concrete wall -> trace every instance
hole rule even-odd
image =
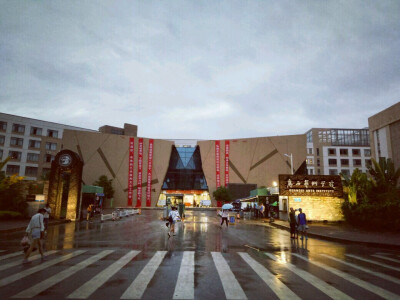
[[[230,183],[250,183],[257,184],[258,187],[265,187],[272,186],[274,181],[278,183],[278,174],[290,174],[290,159],[283,154],[293,154],[293,166],[295,170],[303,163],[306,157],[306,135],[298,135],[266,137],[230,140],[229,171]],[[202,159],[203,169],[209,189],[210,195],[216,190],[215,141],[199,141],[200,150]],[[221,185],[225,185],[224,176],[225,172],[225,140],[220,140],[220,171]]]
[[[320,221],[325,221],[323,220],[332,221],[341,221],[345,219],[342,213],[341,206],[344,200],[340,198],[334,197],[320,197],[312,196],[314,197],[306,196],[288,196],[288,208],[292,207],[295,209],[302,208],[303,212],[306,214],[307,220]],[[294,198],[300,198],[302,202],[294,202]]]
[[[91,185],[102,175],[106,175],[109,179],[113,179],[113,185],[115,190],[113,206],[127,206],[127,200],[128,176],[129,144],[129,139],[133,137],[109,134],[95,133],[67,130],[64,132],[63,145],[63,149],[69,149],[78,153],[81,157],[84,163],[82,180],[86,184]],[[151,207],[156,205],[163,181],[168,167],[171,149],[173,142],[162,140],[154,140],[152,181],[151,186],[152,190],[151,195]],[[143,164],[142,187],[142,206],[146,206],[147,170],[149,139],[143,138]],[[133,191],[133,206],[136,206],[137,200],[137,195],[138,143],[139,137],[134,137],[134,146],[135,150],[134,154]]]

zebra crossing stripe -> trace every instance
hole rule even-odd
[[[227,299],[247,299],[247,298],[244,292],[232,271],[231,270],[228,264],[220,252],[211,252],[212,257],[217,270]]]
[[[362,267],[346,261],[341,260],[337,258],[324,254],[319,254],[322,256],[326,257],[330,259],[338,262],[352,267],[373,275],[398,284],[400,284],[400,280],[394,277],[375,271]]]
[[[301,269],[290,263],[285,261],[282,265],[315,287],[333,299],[349,299],[347,300],[354,299],[341,291],[328,284],[322,280],[307,272]],[[263,253],[275,261],[279,260],[273,255],[269,253]]]
[[[94,277],[89,281],[84,284],[68,296],[67,298],[81,299],[85,299],[89,297],[93,292],[101,286],[110,278],[115,274],[128,263],[136,256],[141,252],[132,250],[125,255],[116,262],[111,265]]]
[[[392,267],[392,266],[371,260],[363,258],[363,257],[358,256],[349,254],[345,254],[346,256],[357,259],[363,261],[378,265],[383,267],[397,271],[400,271],[400,268],[396,267]]]
[[[104,250],[97,254],[65,270],[60,272],[53,276],[13,296],[12,298],[31,298],[35,296],[56,284],[60,282],[74,274],[83,269],[113,252],[115,250]]]
[[[4,260],[12,257],[18,256],[24,254],[24,252],[22,251],[18,252],[17,252],[1,256],[0,255],[0,260]]]
[[[60,257],[47,262],[41,264],[23,271],[2,279],[0,281],[0,287],[4,286],[11,283],[30,275],[45,269],[50,266],[54,265],[86,252],[86,250],[78,250],[74,252]]]
[[[148,284],[154,275],[155,272],[161,263],[163,259],[167,252],[168,251],[157,251],[156,253],[143,269],[132,283],[127,289],[121,297],[121,299],[141,299],[144,292]]]
[[[271,273],[264,267],[259,263],[252,258],[251,258],[249,254],[243,252],[239,252],[239,254],[242,258],[272,290],[277,295],[279,299],[301,299],[282,282],[274,275]]]
[[[194,251],[184,251],[179,273],[177,281],[175,288],[173,299],[194,299]]]
[[[22,260],[18,260],[20,261],[14,261],[7,264],[1,265],[0,267],[0,271],[2,271],[18,265],[20,265],[22,264]],[[42,255],[38,254],[28,258],[28,261],[33,261],[38,259],[42,257],[40,256]],[[52,251],[44,252],[44,256],[47,256],[55,253],[59,251],[56,250],[50,250]]]
[[[400,260],[395,259],[387,257],[380,255],[378,255],[376,254],[371,256],[379,258],[386,260],[398,263],[400,263]]]
[[[377,295],[386,299],[391,299],[395,300],[399,299],[399,296],[384,289],[370,283],[357,278],[351,275],[341,271],[319,262],[315,261],[311,261],[307,258],[295,253],[292,253],[292,255],[297,257],[310,263],[315,265],[340,277],[371,292]]]

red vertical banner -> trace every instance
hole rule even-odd
[[[215,142],[215,157],[216,175],[216,188],[218,188],[221,186],[220,177],[220,141],[218,140],[216,141]]]
[[[138,166],[137,185],[137,202],[136,207],[141,207],[142,191],[142,183],[143,163],[143,138],[139,138],[138,151]]]
[[[230,144],[229,140],[226,140],[225,143],[225,186],[226,188],[229,183],[229,160]]]
[[[153,154],[153,150],[154,140],[152,139],[149,140],[148,157],[147,175],[147,179],[146,198],[146,206],[149,207],[151,206],[151,191],[152,171],[152,166]]]
[[[133,194],[133,183],[134,163],[134,138],[130,138],[129,141],[129,150],[128,175],[128,199],[127,206],[132,206]]]

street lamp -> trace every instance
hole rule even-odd
[[[291,173],[293,176],[293,159],[292,152],[290,155],[286,154],[284,154],[285,156],[290,157],[290,161]]]

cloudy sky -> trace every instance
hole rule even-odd
[[[217,139],[300,134],[313,127],[358,128],[368,127],[368,117],[400,101],[400,1],[214,1],[21,1],[0,1],[0,112],[8,113],[92,129],[96,129],[105,124],[122,127],[125,122],[139,125],[139,136],[170,139],[178,138]]]

